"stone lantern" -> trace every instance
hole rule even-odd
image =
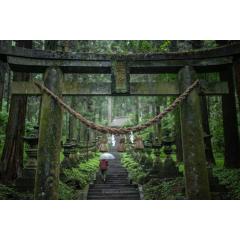
[[[16,180],[16,186],[19,191],[33,191],[34,187],[36,170],[37,166],[37,156],[38,150],[39,128],[38,126],[34,126],[33,130],[26,136],[23,137],[25,143],[28,145],[28,149],[26,149],[27,159],[27,161],[23,169],[23,173],[21,177]]]
[[[99,146],[99,151],[102,152],[108,152],[108,150],[107,139],[102,139]]]
[[[125,138],[121,138],[119,141],[118,145],[117,146],[117,151],[120,152],[125,152],[126,151],[125,142]]]
[[[134,148],[136,153],[135,154],[135,159],[139,162],[141,163],[142,159],[142,154],[144,147],[143,141],[141,136],[136,136],[135,140],[134,141]]]
[[[144,163],[144,169],[146,170],[150,170],[152,168],[153,162],[152,155],[151,157],[152,151],[152,143],[148,140],[144,142],[144,147],[146,154],[146,159]]]
[[[77,162],[78,162],[76,158],[77,158],[77,153],[76,146],[77,146],[76,142],[72,141],[69,140],[71,139],[67,139],[65,143],[63,145],[63,152],[64,158],[61,164],[61,167],[64,168],[69,168],[74,167]]]
[[[153,162],[151,171],[150,172],[150,176],[153,178],[162,178],[163,176],[163,164],[160,158],[161,151],[162,145],[158,139],[157,138],[153,141],[152,146],[152,147],[155,157],[155,158]]]
[[[176,164],[172,158],[172,155],[173,151],[172,147],[175,142],[175,140],[171,137],[169,132],[166,132],[166,134],[164,137],[162,142],[164,147],[164,153],[166,154],[166,158],[164,162],[164,174],[166,178],[173,178],[178,176],[179,174],[178,169],[176,165]]]
[[[71,168],[72,166],[70,159],[70,156],[72,147],[72,143],[68,138],[65,143],[63,145],[63,152],[64,158],[61,164],[61,167],[64,168]]]

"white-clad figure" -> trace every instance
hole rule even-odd
[[[133,132],[131,132],[130,137],[131,144],[132,143],[134,143],[134,137]]]
[[[116,136],[112,135],[111,141],[112,143],[113,148],[114,147],[116,143],[115,137]]]

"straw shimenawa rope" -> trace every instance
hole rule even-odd
[[[43,85],[37,82],[34,82],[42,91],[49,95],[59,103],[61,107],[83,123],[85,125],[90,128],[94,130],[96,130],[102,133],[107,133],[116,135],[127,134],[131,132],[139,132],[147,128],[156,123],[161,119],[168,113],[174,110],[183,100],[187,98],[187,97],[195,87],[199,84],[199,80],[196,80],[178,97],[162,112],[157,115],[153,118],[147,121],[147,122],[136,126],[124,128],[114,128],[101,125],[95,123],[91,121],[90,121],[77,112],[68,105],[59,97]]]

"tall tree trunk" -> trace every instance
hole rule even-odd
[[[6,68],[4,63],[0,61],[0,111],[2,111],[2,104],[3,100],[4,88],[5,76]]]
[[[203,129],[205,136],[204,138],[205,148],[206,159],[209,164],[215,164],[215,160],[213,155],[211,139],[211,135],[210,130],[208,117],[209,117],[207,104],[207,100],[206,96],[201,96],[200,99],[201,109],[202,119],[202,123]]]
[[[160,119],[156,125],[155,123],[155,125],[156,130],[155,128],[156,136],[161,142],[162,136],[162,128],[161,121]],[[156,102],[156,107],[155,105],[156,114],[154,115],[158,115],[160,113],[160,109],[161,101],[162,100],[161,97],[158,96]]]
[[[183,162],[183,152],[182,143],[181,126],[180,111],[180,107],[177,107],[174,112],[175,125],[176,139],[176,152],[177,162]]]
[[[9,110],[10,105],[11,93],[10,95],[11,89],[11,83],[13,75],[12,71],[10,69],[8,70],[7,85],[7,113]]]
[[[225,167],[234,168],[239,168],[240,166],[240,156],[239,137],[238,130],[237,115],[236,106],[235,93],[233,77],[233,70],[231,65],[224,70],[220,72],[220,77],[221,81],[225,81],[228,82],[229,92],[229,94],[225,95],[222,96],[222,104],[223,118],[224,134],[225,156],[225,161],[224,163]]]
[[[137,126],[139,123],[139,110],[140,112],[139,105],[139,98],[137,95],[135,98],[135,122]]]
[[[2,62],[1,60],[0,62],[0,112],[2,109],[2,105],[4,94],[4,88],[6,76],[6,74],[8,70],[7,64]],[[1,40],[0,43],[0,45],[11,46],[11,41]]]
[[[75,117],[71,115],[69,117],[69,138],[70,140],[75,139],[77,139],[77,121]],[[71,107],[76,110],[77,102],[76,96],[72,96],[71,99]]]
[[[10,182],[15,179],[21,174],[23,166],[23,137],[25,129],[25,121],[27,100],[27,96],[12,96],[8,121],[6,132],[6,137],[1,159],[0,165],[1,179],[5,182]],[[15,72],[13,78],[14,81],[28,81],[31,75],[28,73]],[[17,46],[19,47],[32,48],[32,41],[17,41]]]
[[[239,108],[240,110],[240,59],[234,64],[235,76],[236,87],[238,99]]]
[[[108,126],[109,124],[109,127],[112,122],[112,97],[111,96],[107,98],[108,100]]]

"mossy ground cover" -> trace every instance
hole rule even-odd
[[[78,165],[78,167],[66,169],[63,170],[64,175],[64,179],[65,180],[60,183],[60,189],[59,193],[60,199],[73,199],[77,196],[75,196],[76,190],[80,190],[85,189],[86,185],[90,183],[91,179],[98,169],[99,165],[99,157],[97,153],[94,157],[86,162],[83,162]]]
[[[163,200],[181,199],[185,199],[184,181],[184,177],[179,177],[168,181],[159,179],[148,179],[147,173],[139,163],[132,158],[130,154],[124,153],[122,156],[122,160],[123,166],[127,169],[132,180],[137,183],[143,185],[144,199]],[[228,169],[224,167],[224,160],[222,154],[216,154],[215,157],[216,165],[212,168],[213,176],[217,178],[220,184],[226,188],[228,192],[226,198],[227,199],[240,199],[240,169]],[[178,163],[178,167],[180,172],[184,173],[184,167],[183,163]]]
[[[88,162],[83,162],[78,165],[78,167],[64,170],[65,176],[65,180],[64,182],[60,180],[59,185],[59,199],[62,200],[66,200],[77,199],[77,190],[82,190],[88,184],[89,184],[94,173],[98,170],[99,164],[99,154],[95,154],[95,156],[87,161]],[[5,186],[7,185],[0,184],[0,200],[29,200],[33,199],[33,193],[31,192],[26,192],[22,193],[17,191],[15,185],[9,186]]]
[[[184,181],[183,177],[179,177],[175,179],[168,180],[154,179],[149,179],[148,176],[148,171],[144,170],[142,166],[129,155],[131,154],[124,153],[121,158],[123,165],[128,171],[132,180],[137,183],[143,185],[144,199],[149,200],[158,200],[183,199],[185,198],[184,193]]]
[[[224,186],[227,190],[227,199],[238,200],[240,199],[240,169],[229,169],[216,166],[216,167],[213,168],[213,175],[218,178],[220,184]]]

